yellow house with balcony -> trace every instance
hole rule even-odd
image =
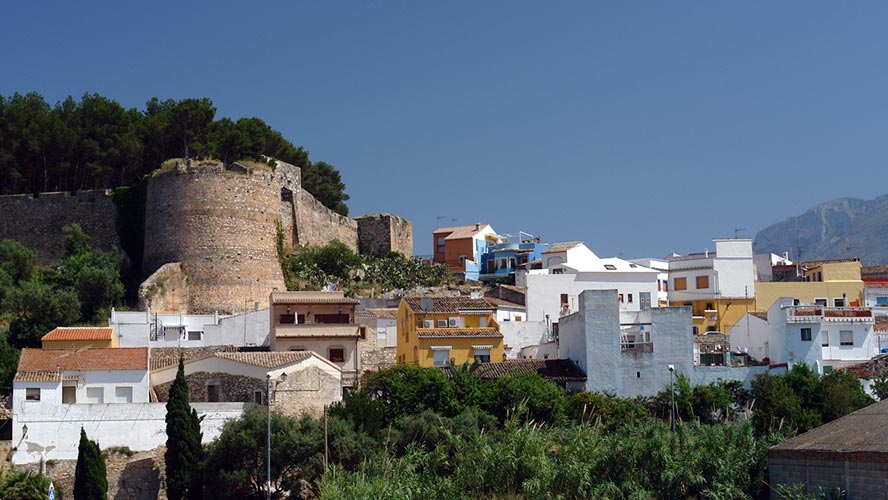
[[[780,297],[791,297],[799,304],[805,304],[838,307],[861,306],[865,304],[865,284],[861,277],[861,264],[857,258],[805,262],[773,267],[774,281],[755,283],[756,310],[767,311]]]
[[[503,337],[495,320],[495,306],[484,299],[475,299],[467,297],[415,297],[401,300],[397,315],[397,363],[415,364],[425,367],[446,367],[451,360],[457,365],[469,362],[502,362],[504,354]]]

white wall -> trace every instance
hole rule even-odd
[[[729,330],[730,339],[732,350],[742,352],[746,352],[753,358],[760,361],[770,355],[766,346],[770,347],[775,341],[775,337],[774,332],[769,325],[767,321],[751,314],[747,313]]]
[[[511,307],[499,305],[497,307],[495,319],[498,324],[502,324],[503,322],[520,321],[525,321],[527,318],[526,307]]]
[[[166,444],[166,403],[98,404],[69,405],[53,404],[41,401],[42,405],[31,403],[14,407],[13,426],[13,462],[21,464],[38,462],[42,459],[65,460],[77,458],[81,426],[85,429],[89,438],[98,442],[102,449],[127,446],[134,451],[147,451]],[[191,405],[202,416],[201,427],[203,434],[203,443],[207,443],[218,437],[225,422],[240,417],[248,404],[242,403],[195,403]],[[26,424],[28,428],[27,436],[23,436],[23,428]]]
[[[548,342],[545,319],[542,321],[516,321],[500,322],[500,332],[503,336],[503,345],[509,347],[504,351],[508,359],[522,359],[524,355],[521,351],[529,346],[536,346]]]
[[[62,372],[63,378],[79,377],[76,386],[76,401],[80,403],[88,402],[87,395],[87,389],[101,389],[104,403],[115,403],[116,394],[116,387],[130,387],[132,391],[132,403],[141,403],[149,401],[149,379],[147,370],[117,370],[111,371]],[[62,382],[28,382],[16,381],[13,385],[13,405],[62,404]],[[26,401],[26,388],[41,387],[41,399],[40,403]]]
[[[527,319],[531,321],[545,321],[547,313],[551,322],[558,322],[561,310],[561,294],[566,293],[571,312],[576,312],[578,305],[579,295],[586,290],[615,290],[624,296],[624,302],[619,305],[620,310],[633,311],[640,310],[640,294],[647,291],[651,296],[652,307],[657,307],[657,276],[656,272],[640,273],[627,273],[614,272],[610,273],[546,274],[527,274],[526,297]],[[628,294],[633,295],[633,303],[628,302]]]
[[[268,344],[269,320],[268,309],[228,316],[210,315],[155,315],[149,311],[113,311],[109,323],[117,332],[121,347],[198,347],[220,345],[251,346]],[[186,325],[185,339],[175,335],[161,336],[163,326]],[[198,341],[187,341],[187,331],[202,331],[202,339]],[[157,321],[158,340],[150,340],[152,323]]]

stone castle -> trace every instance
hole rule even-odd
[[[175,167],[157,171],[148,179],[145,212],[144,253],[142,268],[145,279],[140,288],[142,303],[157,312],[224,313],[267,307],[269,292],[286,289],[277,256],[277,235],[280,227],[286,249],[309,245],[323,245],[337,239],[361,254],[382,256],[393,250],[412,256],[412,226],[408,220],[389,214],[366,215],[352,219],[329,210],[302,188],[300,168],[278,161],[274,170],[262,164],[238,163],[225,167],[220,163],[205,162],[187,165],[180,162]],[[61,227],[76,222],[104,249],[119,247],[119,239],[115,229],[116,209],[110,190],[93,190],[75,193],[45,193],[37,196],[25,195],[0,196],[0,239],[15,239],[36,250],[43,264],[56,264],[64,253]]]

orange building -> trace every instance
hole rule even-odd
[[[118,348],[119,344],[117,336],[112,327],[58,327],[44,335],[41,339],[43,349],[71,349],[94,348]]]
[[[445,264],[451,273],[458,273],[473,274],[477,274],[480,267],[480,258],[487,244],[485,239],[486,235],[495,235],[493,228],[488,224],[477,223],[470,226],[447,227],[436,229],[433,234],[434,261]]]

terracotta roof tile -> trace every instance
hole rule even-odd
[[[555,243],[548,249],[540,253],[545,254],[563,252],[574,248],[584,243],[581,241],[567,241],[565,242],[559,242]]]
[[[20,371],[15,374],[14,381],[27,382],[36,382],[59,381],[61,380],[61,376],[59,372],[55,371]]]
[[[403,299],[411,310],[416,313],[421,313],[425,312],[439,314],[456,314],[462,311],[478,311],[495,310],[494,305],[482,298],[473,298],[462,296],[455,297],[412,297]],[[431,308],[428,311],[424,310],[422,306],[424,299],[429,300]]]
[[[471,238],[486,228],[490,227],[489,224],[480,224],[477,230],[475,224],[471,224],[473,225],[439,228],[433,231],[433,234],[450,233],[445,239],[456,239]]]
[[[289,351],[287,352],[220,352],[215,354],[215,357],[245,364],[269,369],[273,369],[297,363],[313,357],[313,353],[306,351]]]
[[[57,327],[45,335],[40,339],[43,341],[68,341],[91,340],[111,340],[114,334],[113,328],[109,327]]]
[[[26,348],[22,349],[17,371],[100,371],[123,370],[148,370],[148,347],[139,348],[107,348],[67,350],[69,349],[47,350]]]
[[[522,359],[520,360],[507,360],[500,362],[480,364],[474,372],[475,376],[485,379],[493,379],[526,373],[536,373],[549,380],[557,382],[580,381],[586,381],[586,374],[570,360],[554,359]],[[444,369],[449,372],[449,367]]]
[[[356,315],[367,315],[382,319],[395,319],[397,315],[398,308],[369,308],[357,312]]]
[[[289,291],[285,292],[273,292],[271,296],[271,302],[274,304],[359,304],[358,300],[345,297],[343,292],[310,292]]]
[[[428,329],[420,328],[416,330],[416,338],[503,338],[502,334],[494,328],[440,328]]]

